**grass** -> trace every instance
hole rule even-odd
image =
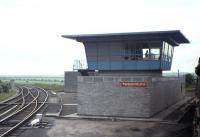
[[[40,87],[45,89],[48,90],[52,90],[56,92],[64,91],[64,77],[62,76],[0,76],[0,80],[4,81],[5,82],[9,82],[7,81],[14,80],[15,82],[15,84],[26,85],[31,85],[36,87]]]
[[[195,95],[195,90],[196,86],[194,82],[193,84],[187,85],[185,88],[186,92],[186,96],[190,97],[194,97]]]
[[[7,93],[0,93],[0,101],[2,101],[8,99],[10,97],[15,95],[17,93],[13,91],[11,91]]]
[[[195,90],[195,88],[193,87],[187,87],[186,90],[186,92],[194,92]]]
[[[48,84],[40,83],[36,83],[34,84],[30,84],[36,87],[40,87],[46,90],[52,90],[56,92],[60,92],[64,91],[64,86],[63,85],[53,84]]]
[[[5,77],[0,76],[0,80],[4,81],[8,81],[13,80],[16,82],[14,83],[27,84],[43,83],[46,84],[53,84],[64,85],[64,77],[62,76],[53,76],[55,77],[51,76],[53,77],[49,76],[3,76]]]
[[[194,82],[193,84],[187,85],[186,86],[186,92],[194,92],[196,87],[196,84]]]

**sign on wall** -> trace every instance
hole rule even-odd
[[[146,87],[147,85],[147,83],[145,82],[120,82],[122,88],[123,87]]]

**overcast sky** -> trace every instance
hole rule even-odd
[[[84,49],[82,44],[75,41],[69,40],[61,37],[61,35],[74,34],[106,33],[123,32],[153,31],[172,30],[179,30],[190,40],[191,44],[183,44],[176,48],[175,50],[172,67],[172,71],[176,71],[179,69],[183,72],[193,72],[194,68],[197,64],[198,57],[200,57],[200,16],[200,0],[119,0],[0,0],[0,75],[62,75],[67,70],[72,70],[73,61],[76,59],[85,59],[85,54]]]

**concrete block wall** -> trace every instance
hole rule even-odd
[[[130,70],[130,71],[125,70],[127,71],[122,70],[124,71],[115,70],[115,71],[113,70],[111,71],[100,71],[95,75],[104,76],[148,76],[161,77],[162,75],[162,71],[158,70],[159,71],[149,71],[151,70],[145,71],[146,70],[142,71],[141,70],[139,71],[134,71]]]
[[[150,108],[149,104],[150,100],[150,92],[148,91],[148,87],[122,87],[120,86],[120,82],[125,81],[138,81],[142,82],[143,81],[145,82],[150,80],[149,77],[122,77],[100,76],[91,76],[85,77],[79,76],[78,79],[78,114],[81,115],[94,115],[111,116],[134,117],[148,117],[150,112]]]
[[[166,108],[174,104],[178,101],[184,98],[185,96],[185,78],[183,77],[176,77],[172,78],[168,77],[154,77],[156,78],[152,78],[152,87],[153,87],[151,91],[151,100],[150,104],[151,108],[151,113],[152,115],[157,113]]]
[[[66,71],[65,74],[65,81],[64,88],[64,92],[77,92],[77,77],[81,75],[80,72],[78,72]]]
[[[143,76],[85,76],[78,76],[78,115],[92,115],[111,116],[134,117],[150,117],[160,111],[182,98],[184,94],[180,92],[181,86],[177,79],[173,79],[158,77],[155,78]],[[134,82],[147,82],[147,87],[122,87],[119,83],[123,81]]]

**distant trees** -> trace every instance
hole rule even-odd
[[[8,93],[9,92],[11,88],[11,84],[9,83],[2,82],[0,79],[0,93]]]
[[[200,58],[199,56],[198,64],[196,68],[195,67],[195,72],[200,78]]]
[[[1,85],[0,87],[0,93],[4,92],[3,91],[3,87]]]
[[[196,83],[195,78],[196,80],[198,76],[198,81],[199,81],[200,73],[200,58],[199,56],[198,64],[195,68],[195,72],[197,76],[197,77],[193,77],[195,76],[189,73],[185,75],[186,79],[186,87],[193,86],[195,87],[195,83],[196,85],[195,81]],[[197,83],[198,85],[199,87],[199,83]]]
[[[188,72],[185,76],[186,83],[186,87],[190,87],[188,86],[193,85],[195,84],[195,80],[194,75],[193,75],[189,73]]]

